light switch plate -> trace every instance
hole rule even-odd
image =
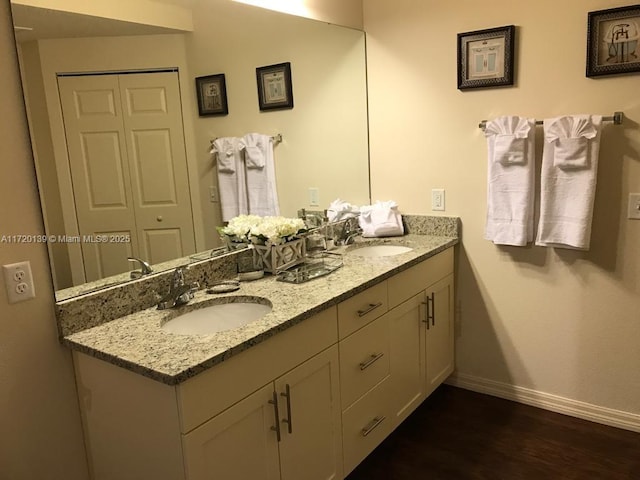
[[[640,193],[629,193],[628,212],[628,219],[640,219]]]
[[[432,189],[431,194],[431,209],[434,211],[445,211],[445,189]]]
[[[320,205],[319,200],[319,189],[314,187],[310,187],[312,188],[309,188],[309,206],[318,206]]]

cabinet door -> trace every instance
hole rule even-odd
[[[426,336],[426,372],[427,396],[432,392],[453,372],[454,366],[454,294],[453,275],[450,275],[428,288],[427,293],[429,300],[429,315]]]
[[[274,384],[279,398],[282,439],[280,443],[281,480],[322,480],[342,478],[342,454],[338,354],[338,346],[334,345],[278,379]]]
[[[407,417],[426,397],[425,382],[425,321],[426,317],[425,304],[425,292],[414,296],[389,312],[390,332],[392,403],[394,415],[393,424],[397,425]]]
[[[189,480],[221,479],[230,480],[276,480],[280,478],[279,469],[278,444],[275,431],[271,430],[275,421],[275,406],[268,402],[273,401],[273,384],[271,383],[256,392],[187,434],[183,436],[183,443],[186,473]]]

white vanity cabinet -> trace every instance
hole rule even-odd
[[[336,307],[331,307],[175,387],[169,386],[86,355],[73,352],[80,402],[92,473],[94,480],[170,480],[223,478],[228,479],[281,479],[285,480],[342,478],[341,420],[338,360]],[[280,441],[275,426],[280,427]],[[279,418],[276,424],[276,406]]]
[[[390,334],[391,340],[391,370],[395,426],[401,422],[454,371],[454,304],[453,249],[449,249],[393,277],[388,281],[391,322]]]
[[[334,345],[231,407],[184,436],[183,443],[187,478],[194,480],[217,478],[244,480],[297,480],[303,478],[311,480],[342,479],[342,468],[340,398],[338,379],[338,350]]]
[[[440,384],[453,372],[453,313],[453,249],[448,249],[338,305],[341,386],[343,406],[343,441],[345,474],[349,473]],[[374,318],[362,319],[364,312]],[[341,328],[344,323],[351,328]],[[347,304],[351,310],[345,312]]]
[[[81,353],[74,352],[78,392],[93,480],[194,480],[220,478],[227,480],[320,480],[344,478],[405,419],[453,370],[453,248],[449,248],[283,331],[173,387]]]

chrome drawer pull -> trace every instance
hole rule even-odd
[[[370,424],[363,428],[361,431],[362,436],[364,437],[368,436],[371,432],[381,424],[386,418],[385,416],[380,416],[382,417],[375,417],[370,423]]]
[[[281,436],[280,423],[278,406],[278,402],[277,393],[273,390],[273,396],[272,400],[269,400],[268,403],[273,404],[274,408],[275,426],[271,426],[271,430],[276,431],[277,441],[280,442],[281,440]]]
[[[291,398],[290,385],[286,383],[285,388],[285,392],[281,392],[281,396],[286,397],[286,401],[288,418],[281,421],[288,424],[288,433],[292,434],[292,427],[291,404]]]
[[[376,354],[372,354],[368,360],[364,362],[361,362],[359,365],[361,371],[366,369],[379,359],[384,356],[383,352]]]
[[[361,317],[366,315],[375,309],[383,305],[382,304],[381,302],[373,304],[371,302],[368,307],[366,309],[357,311],[358,316]]]

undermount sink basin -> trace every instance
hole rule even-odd
[[[355,248],[347,252],[351,255],[366,257],[380,257],[397,255],[411,251],[413,249],[405,246],[384,244],[382,245],[371,245]]]
[[[260,319],[272,310],[272,305],[268,300],[260,298],[224,297],[215,303],[183,313],[169,320],[160,327],[164,330],[173,334],[201,335],[212,334],[238,328]]]

